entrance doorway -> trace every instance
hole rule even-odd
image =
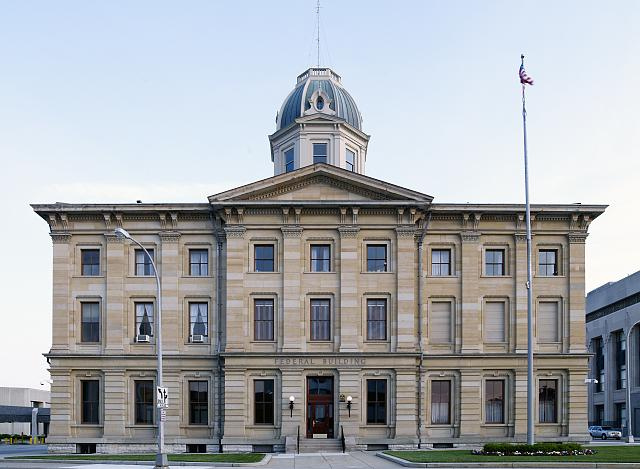
[[[333,377],[318,376],[307,377],[307,429],[306,434],[307,438],[334,438],[334,408]]]

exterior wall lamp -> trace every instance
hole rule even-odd
[[[351,395],[350,395],[346,397],[348,413],[349,417],[351,417],[351,411],[352,401],[353,399]]]
[[[289,401],[290,417],[292,417],[294,406],[295,397],[293,395],[289,397]]]

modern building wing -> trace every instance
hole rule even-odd
[[[294,451],[297,444],[332,448],[343,434],[348,448],[397,448],[482,442],[488,440],[521,441],[526,438],[527,263],[523,204],[437,204],[430,195],[364,175],[368,136],[361,131],[361,118],[351,98],[340,103],[341,81],[331,69],[311,69],[298,77],[298,84],[281,108],[277,131],[269,137],[275,176],[208,197],[207,203],[104,205],[70,204],[33,205],[35,211],[50,224],[53,243],[53,344],[50,352],[53,398],[50,449],[69,452],[84,444],[103,452],[152,450],[157,420],[153,393],[155,376],[155,284],[143,255],[112,232],[122,226],[151,251],[162,277],[164,378],[172,403],[167,411],[166,442],[169,450]],[[585,346],[584,307],[585,243],[589,224],[605,210],[605,205],[533,205],[534,300],[536,368],[536,431],[538,440],[586,440],[588,354]]]
[[[588,350],[593,354],[590,368],[591,378],[599,381],[589,385],[589,422],[594,425],[611,425],[622,429],[625,436],[629,433],[627,403],[629,395],[631,399],[630,411],[633,434],[640,433],[640,271],[615,282],[610,282],[588,293],[586,305],[586,325]]]

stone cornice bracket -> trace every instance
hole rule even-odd
[[[351,207],[352,215],[352,223],[353,225],[357,225],[358,223],[358,219],[359,207]]]
[[[469,219],[469,213],[463,213],[462,216],[462,226],[463,230],[467,230],[469,229],[468,225]]]
[[[584,214],[582,217],[582,219],[580,227],[582,230],[587,231],[589,226],[591,222],[590,216],[588,214]]]
[[[398,238],[413,238],[417,231],[413,225],[406,225],[402,226],[399,226],[395,228],[396,233]]]
[[[573,213],[572,215],[571,213],[570,224],[569,229],[572,231],[576,231],[580,229],[580,225],[579,221],[581,216],[577,213]]]
[[[123,218],[122,214],[118,213],[116,213],[115,215],[114,213],[116,227],[118,228],[122,228],[123,226]]]
[[[160,226],[162,230],[166,230],[167,229],[167,225],[166,214],[164,213],[158,213],[159,220],[160,222]]]
[[[244,224],[244,208],[242,207],[238,207],[236,208],[238,223],[240,225]]]
[[[402,225],[404,221],[404,208],[397,208],[397,225]]]
[[[409,223],[411,224],[415,224],[416,220],[417,209],[415,208],[410,208],[409,212],[410,216]]]
[[[525,229],[525,214],[517,214],[516,217],[516,231],[521,231]]]
[[[473,216],[473,231],[478,231],[479,225],[479,223],[481,219],[482,214],[480,213],[474,213]]]
[[[300,225],[300,216],[302,212],[302,207],[295,207],[294,210],[294,222],[296,225]]]
[[[463,243],[475,243],[479,242],[480,237],[480,233],[473,231],[463,231],[461,234],[461,238]]]
[[[588,233],[584,232],[573,232],[568,234],[569,243],[574,244],[584,244],[586,241],[587,236],[588,238]]]
[[[50,227],[51,230],[55,230],[57,228],[58,222],[57,224],[57,219],[55,214],[49,214],[48,217],[48,223]]]
[[[347,207],[340,207],[340,223],[341,225],[345,225],[347,223],[346,219],[347,213]]]
[[[282,207],[282,223],[286,225],[287,224],[288,224],[290,207]]]
[[[104,235],[106,240],[107,244],[113,244],[118,243],[122,244],[124,242],[124,238],[119,237],[117,236],[113,233],[107,233]]]
[[[67,214],[63,213],[60,213],[59,216],[61,221],[61,225],[63,230],[69,230],[69,222]]]
[[[284,238],[299,238],[301,237],[303,232],[303,228],[299,226],[283,226],[285,227],[281,227],[281,230]]]
[[[175,230],[177,229],[178,225],[178,213],[176,212],[171,212],[170,214],[172,229]]]
[[[246,231],[246,227],[239,225],[235,225],[231,226],[227,225],[224,229],[225,235],[226,233],[227,238],[243,238]]]
[[[73,236],[69,233],[65,233],[58,232],[54,233],[50,233],[51,238],[53,244],[68,244],[71,240],[71,236]]]
[[[177,243],[181,237],[181,233],[174,231],[160,231],[159,235],[161,239],[162,243]]]
[[[105,226],[107,230],[111,230],[113,229],[111,217],[111,213],[103,213],[104,223],[105,221]]]
[[[231,224],[232,222],[232,210],[234,210],[230,207],[225,207],[224,210],[225,217],[225,221],[227,224]]]
[[[356,238],[360,229],[359,227],[355,226],[339,226],[338,229],[341,238]]]

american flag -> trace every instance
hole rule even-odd
[[[526,74],[526,72],[523,63],[520,67],[519,71],[519,75],[521,84],[527,84],[532,85],[534,84],[534,80]]]

